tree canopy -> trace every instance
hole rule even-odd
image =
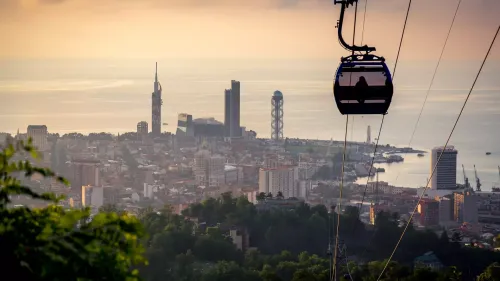
[[[36,194],[13,175],[23,175],[27,177],[37,174],[47,177],[54,177],[63,184],[68,184],[64,178],[56,176],[51,170],[33,166],[28,160],[12,161],[15,154],[29,153],[35,159],[38,155],[30,143],[19,142],[8,146],[0,152],[0,230],[0,260],[3,266],[3,276],[14,276],[18,280],[139,280],[139,274],[132,266],[144,265],[143,248],[140,241],[144,233],[142,226],[136,218],[125,215],[120,216],[115,213],[100,213],[92,217],[89,209],[75,210],[68,210],[57,204],[59,199],[50,194]],[[43,208],[33,209],[26,207],[12,207],[12,200],[19,196],[25,196],[35,200],[43,200],[49,205]]]
[[[14,161],[15,154],[29,154],[33,157],[39,157],[30,144],[20,142],[9,146],[0,152],[0,260],[4,266],[4,276],[15,276],[21,280],[102,280],[191,281],[199,280],[206,281],[331,281],[331,264],[328,247],[334,234],[338,216],[322,205],[313,206],[303,203],[288,208],[260,209],[243,197],[234,197],[228,192],[217,198],[209,198],[189,206],[182,214],[175,214],[170,206],[159,209],[142,208],[135,217],[114,205],[104,205],[95,216],[87,209],[64,209],[53,195],[37,193],[20,182],[15,176],[31,176],[35,174],[54,178],[67,185],[66,180],[49,170],[34,166],[28,160]],[[440,236],[433,232],[409,228],[393,259],[388,265],[380,280],[428,281],[433,280],[464,280],[499,281],[499,253],[477,248],[467,248],[460,245],[461,236],[453,235],[450,239],[444,231]],[[338,267],[338,280],[377,280],[401,232],[398,214],[381,212],[377,215],[374,228],[368,228],[360,221],[358,208],[347,206],[340,217],[340,236],[348,250],[346,258]],[[428,268],[413,268],[413,259],[432,250],[445,266],[444,270],[434,271]],[[43,208],[13,207],[18,195],[46,202],[47,206]],[[259,200],[274,200],[270,194],[259,194]]]

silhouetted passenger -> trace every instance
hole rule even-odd
[[[359,103],[364,103],[365,100],[364,99],[367,95],[367,94],[369,87],[369,86],[364,76],[360,76],[358,81],[355,86],[355,92],[358,99],[357,99]]]

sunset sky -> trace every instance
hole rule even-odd
[[[337,42],[335,24],[341,7],[332,5],[332,0],[83,0],[0,0],[0,58],[215,58],[331,58],[347,54]],[[415,0],[412,5],[401,59],[412,60],[437,59],[458,0]],[[463,0],[445,57],[450,60],[482,58],[500,22],[500,0]],[[377,47],[378,53],[387,57],[394,56],[397,50],[408,0],[368,0],[364,42]],[[349,43],[352,39],[352,23],[354,8],[349,8],[347,12],[345,38]],[[367,0],[360,0],[358,11],[358,45],[361,39],[364,6]],[[491,54],[496,58],[500,58],[500,46]]]

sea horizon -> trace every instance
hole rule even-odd
[[[162,130],[175,132],[178,113],[192,114],[193,118],[212,117],[223,122],[224,89],[229,88],[232,79],[241,81],[241,126],[256,131],[259,137],[270,137],[271,95],[277,89],[284,94],[284,136],[290,138],[343,140],[346,117],[340,114],[333,99],[332,81],[339,59],[321,60],[317,59],[289,60],[227,60],[208,59],[201,63],[195,59],[179,60],[158,60],[158,76],[163,88],[162,122],[170,124]],[[29,124],[46,124],[50,132],[69,133],[109,132],[114,134],[135,131],[137,122],[151,120],[151,98],[156,60],[127,59],[121,60],[109,59],[76,63],[70,60],[0,60],[0,96],[4,102],[0,116],[0,131],[15,133],[18,129],[23,133]],[[473,177],[472,168],[475,163],[486,190],[499,181],[497,167],[500,163],[500,131],[500,101],[497,97],[500,90],[500,81],[496,75],[500,70],[493,62],[487,62],[450,142],[459,151],[457,180],[461,180],[461,164],[465,164],[469,178]],[[410,147],[427,151],[444,144],[469,90],[481,62],[455,62],[441,62],[441,64],[414,137]],[[395,94],[381,133],[380,145],[390,144],[400,147],[407,146],[427,91],[436,61],[415,63],[399,61],[395,81]],[[371,126],[372,139],[377,138],[382,116],[355,116],[349,120],[348,141],[365,141],[367,126]],[[428,177],[430,163],[427,156],[413,164],[402,164],[398,185],[417,187]],[[396,176],[387,172],[381,179],[394,182]],[[485,156],[486,151],[492,152],[491,156]]]

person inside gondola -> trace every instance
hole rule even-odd
[[[355,92],[357,99],[359,103],[364,103],[368,91],[369,85],[368,85],[364,76],[360,76],[358,81],[355,86]]]

